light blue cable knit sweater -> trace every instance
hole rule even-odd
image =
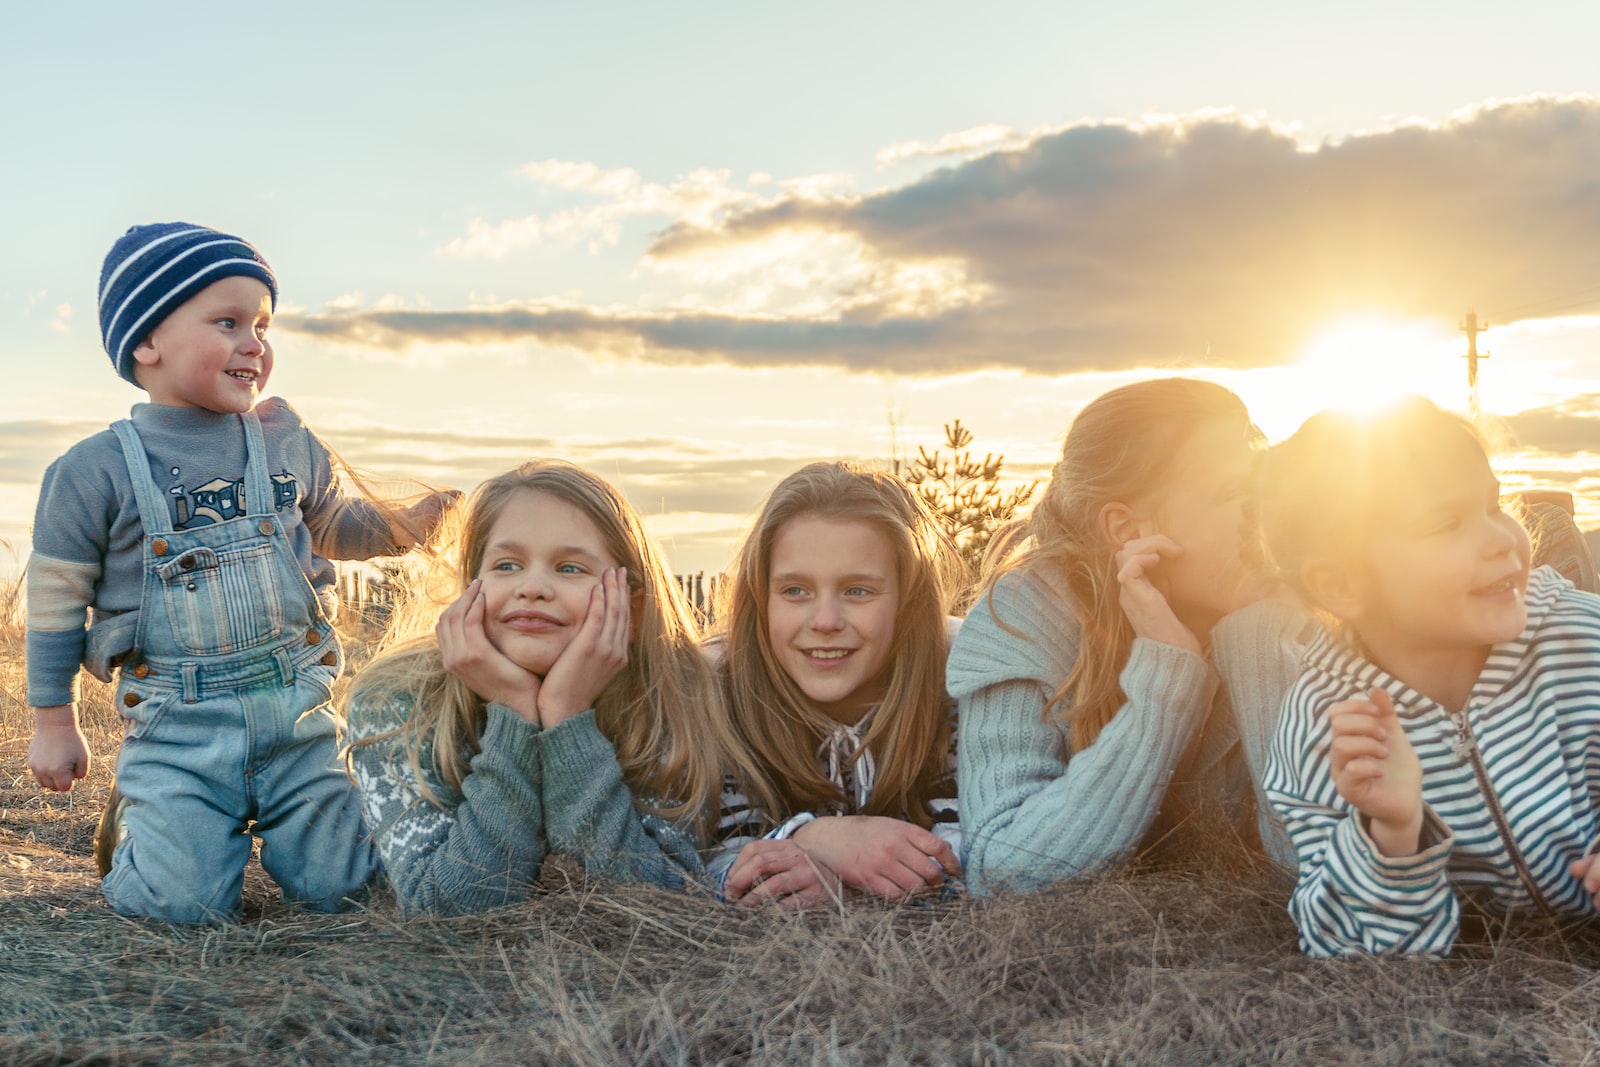
[[[1011,572],[977,600],[955,643],[947,666],[947,687],[959,705],[959,786],[966,881],[972,893],[1036,889],[1124,859],[1132,853],[1157,817],[1175,772],[1193,744],[1220,752],[1242,742],[1230,759],[1239,778],[1248,769],[1269,856],[1292,863],[1292,850],[1261,802],[1258,784],[1283,697],[1299,673],[1301,650],[1313,631],[1302,612],[1281,601],[1265,600],[1223,619],[1212,635],[1216,666],[1196,653],[1143,638],[1135,639],[1119,681],[1128,699],[1089,747],[1071,754],[1063,723],[1044,716],[1044,706],[1072,669],[1081,636],[1066,580],[1055,572]]]

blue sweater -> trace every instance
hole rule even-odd
[[[141,548],[142,525],[119,440],[109,428],[76,444],[46,470],[38,502],[27,579],[28,702],[36,708],[72,703],[76,673],[86,657],[86,622],[134,613],[139,608],[144,579]],[[333,473],[328,450],[286,401],[273,397],[258,405],[278,514],[302,568],[330,617],[335,613],[333,559],[363,559],[397,552],[384,513],[365,499],[346,495]],[[176,528],[232,517],[246,466],[245,434],[236,415],[144,403],[134,406],[131,416],[149,458],[156,484],[168,494]],[[119,617],[117,629],[131,642],[134,619]]]

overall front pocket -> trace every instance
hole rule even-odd
[[[230,549],[195,548],[162,565],[156,570],[177,647],[193,654],[222,654],[244,650],[272,641],[282,634],[284,601],[275,549],[271,544],[259,544]]]

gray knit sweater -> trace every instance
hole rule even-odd
[[[959,704],[959,788],[967,884],[973,893],[1034,889],[1126,859],[1155,820],[1181,761],[1202,769],[1225,800],[1255,793],[1267,853],[1282,862],[1293,862],[1281,829],[1266,816],[1257,785],[1284,695],[1298,675],[1301,649],[1314,630],[1297,608],[1276,600],[1262,601],[1223,620],[1213,632],[1213,659],[1141,637],[1135,640],[1119,680],[1127,699],[1091,746],[1071,754],[1064,725],[1044,715],[1045,704],[1067,676],[1076,657],[1081,633],[1068,585],[1060,575],[1036,570],[1008,574],[976,602],[951,651],[946,684]]]
[[[420,751],[421,781],[406,757],[402,738],[395,735],[351,749],[351,768],[361,791],[364,813],[399,904],[406,913],[455,914],[475,912],[524,900],[549,853],[571,854],[591,874],[622,882],[648,883],[679,890],[704,874],[695,832],[636,806],[610,741],[599,731],[592,709],[543,731],[503,705],[491,703],[468,772],[458,791],[437,773],[431,742]],[[387,734],[403,725],[413,706],[410,695],[357,692],[349,708],[350,737],[354,742]],[[435,805],[424,795],[423,783],[440,801]]]

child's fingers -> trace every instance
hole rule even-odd
[[[1329,747],[1329,761],[1334,774],[1339,774],[1355,760],[1364,759],[1380,761],[1388,756],[1389,752],[1388,746],[1379,738],[1352,734],[1335,737]]]
[[[1387,739],[1388,733],[1385,722],[1374,705],[1361,697],[1335,703],[1328,711],[1330,731],[1333,738],[1360,736],[1382,741]]]
[[[600,636],[600,647],[612,658],[620,658],[625,664],[631,620],[630,616],[631,608],[626,577],[626,568],[618,568],[603,575],[604,597],[604,611],[603,624]]]
[[[867,888],[876,895],[888,900],[897,901],[906,899],[914,893],[932,884],[916,870],[901,863],[891,864],[869,876],[867,880]]]
[[[1379,717],[1384,721],[1397,718],[1396,712],[1392,698],[1388,692],[1381,688],[1375,687],[1367,694]]]
[[[930,861],[938,870],[938,876],[929,881],[942,881],[943,876],[961,877],[961,864],[953,848],[949,843],[932,832],[923,828],[908,824],[907,842],[916,852]]]
[[[738,902],[742,907],[757,907],[768,903],[781,902],[793,896],[803,895],[806,891],[817,887],[820,883],[817,872],[802,865],[789,867],[766,877],[744,894]]]
[[[755,905],[772,897],[794,891],[794,889],[776,886],[763,890],[772,881],[798,868],[813,868],[813,863],[793,842],[785,840],[773,841],[762,840],[749,843],[741,850],[724,883],[724,897],[728,902]]]

